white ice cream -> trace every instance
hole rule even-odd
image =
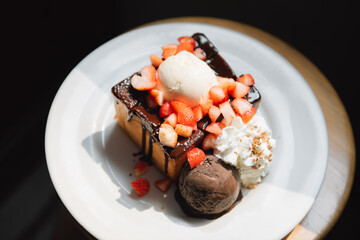
[[[186,51],[182,51],[177,54],[166,59],[159,67],[159,75],[161,83],[159,85],[160,90],[164,91],[164,99],[169,101],[174,100],[180,100],[188,104],[193,105],[198,104],[202,96],[208,94],[209,90],[212,86],[217,84],[217,79],[213,70],[208,65],[193,54]]]
[[[214,151],[215,156],[220,158],[227,163],[236,167],[239,171],[242,184],[247,187],[251,187],[261,182],[263,177],[268,173],[268,168],[272,161],[272,149],[276,146],[276,141],[271,137],[272,132],[262,117],[255,115],[251,121],[247,124],[243,123],[240,117],[236,117],[232,122],[230,126],[226,127],[222,130],[222,135],[217,138],[215,142],[216,145]]]

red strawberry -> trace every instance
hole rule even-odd
[[[160,65],[163,61],[161,58],[155,55],[150,55],[150,59],[153,66],[155,67],[159,67]]]
[[[248,86],[251,86],[255,84],[255,82],[253,78],[250,74],[244,74],[246,75],[241,75],[241,76],[237,78],[237,82],[240,82]]]
[[[181,124],[188,126],[193,126],[196,122],[196,120],[193,113],[191,108],[186,105],[186,104],[179,101],[171,101],[170,103],[171,105],[174,109],[178,116],[178,122]]]
[[[179,101],[171,101],[170,103],[173,108],[175,111],[175,112],[179,113],[178,112],[187,107],[187,105],[186,104]]]
[[[159,90],[152,89],[151,91],[150,89],[150,96],[151,94],[154,98],[156,103],[160,106],[164,105],[163,104],[164,97],[163,96],[163,92]]]
[[[202,109],[200,105],[197,106],[193,108],[192,109],[194,116],[196,120],[196,122],[197,122],[203,118],[203,114]]]
[[[208,114],[212,122],[216,122],[216,121],[220,115],[221,113],[220,109],[217,107],[213,105],[212,105],[209,110]]]
[[[226,78],[218,76],[217,75],[218,85],[229,93],[230,93],[234,90],[236,86],[236,82],[231,78]]]
[[[166,45],[162,47],[163,51],[162,56],[165,60],[166,59],[171,56],[175,55],[177,52],[177,48],[179,47],[175,44],[169,44],[167,45]]]
[[[170,102],[164,102],[160,108],[159,112],[159,116],[162,118],[168,116],[173,113],[174,113],[174,110],[171,105]]]
[[[164,123],[167,124],[172,125],[170,126],[175,127],[177,123],[177,115],[176,113],[172,113],[164,119]]]
[[[198,148],[193,148],[187,152],[187,156],[190,167],[192,169],[196,167],[202,163],[205,160],[206,156],[203,150],[202,150]]]
[[[154,66],[150,65],[148,65],[141,69],[141,76],[140,76],[136,74],[131,78],[131,85],[136,89],[141,91],[146,90],[150,90],[156,87],[157,83],[155,79],[156,71]]]
[[[255,114],[256,113],[256,109],[252,106],[253,105],[246,100],[241,98],[235,98],[232,103],[235,110],[240,116],[245,124],[249,122]]]
[[[145,195],[149,192],[150,188],[150,184],[148,180],[144,178],[142,178],[140,179],[134,180],[131,184],[134,189],[140,198],[141,197]]]
[[[229,102],[224,102],[219,105],[219,107],[221,112],[224,117],[224,123],[227,125],[229,125],[231,122],[236,116],[235,112],[234,111]]]
[[[246,100],[242,98],[235,98],[232,102],[233,107],[238,114],[242,115],[246,112],[250,110],[252,106],[253,105]]]
[[[183,36],[179,38],[178,39],[179,43],[181,44],[185,42],[189,44],[190,44],[193,49],[196,47],[196,43],[194,39],[191,37],[187,36]]]
[[[203,49],[199,48],[196,48],[193,53],[193,54],[201,60],[206,60],[206,57],[204,53]]]
[[[213,101],[210,99],[206,98],[202,98],[200,101],[200,105],[202,109],[202,110],[204,117],[207,113],[208,114],[209,111],[211,106],[213,105]]]
[[[214,122],[210,124],[204,129],[210,133],[212,133],[216,135],[217,136],[222,135],[222,129],[220,127],[218,123],[214,123]]]
[[[205,150],[206,151],[215,147],[215,141],[217,137],[215,134],[209,133],[204,139],[202,145],[203,150]]]
[[[164,178],[166,179],[161,179],[156,181],[155,184],[158,189],[163,192],[166,193],[170,187],[172,183],[171,179],[169,178]]]
[[[209,92],[209,96],[212,101],[213,101],[214,105],[216,105],[220,103],[225,99],[226,95],[224,91],[221,87],[217,86],[214,86],[210,88]]]
[[[135,166],[134,171],[134,175],[137,177],[139,177],[144,174],[148,171],[149,167],[148,163],[144,162],[146,161],[139,160]]]
[[[245,96],[249,92],[250,88],[250,87],[244,84],[239,82],[235,82],[236,86],[235,88],[231,93],[231,95],[235,98],[241,98]]]
[[[185,42],[181,42],[178,47],[177,49],[177,53],[178,53],[185,50],[186,51],[190,52],[191,54],[194,50],[194,48],[191,44],[191,43],[184,41]]]
[[[179,135],[185,137],[190,137],[192,135],[193,127],[191,126],[186,126],[181,124],[177,124],[175,127],[175,132]]]

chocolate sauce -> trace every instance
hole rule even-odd
[[[259,91],[257,90],[255,86],[252,86],[249,91],[247,95],[244,98],[250,103],[257,109],[260,103],[261,99],[261,95]]]

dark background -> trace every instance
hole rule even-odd
[[[236,1],[149,1],[99,1],[95,3],[88,1],[35,1],[13,1],[12,6],[2,3],[1,26],[1,39],[3,43],[1,48],[2,68],[0,103],[1,128],[0,143],[0,239],[49,239],[56,238],[59,218],[61,214],[62,205],[53,187],[47,170],[44,149],[44,138],[47,115],[56,92],[67,75],[86,55],[105,42],[134,27],[156,20],[181,16],[204,16],[224,18],[241,22],[257,27],[274,35],[296,48],[312,61],[325,75],[339,94],[350,117],[356,142],[359,142],[358,90],[359,45],[359,15],[353,1],[339,1],[335,2],[314,0],[292,1],[281,0],[275,1],[246,0]],[[326,239],[349,239],[357,233],[356,218],[359,214],[359,176],[356,171],[352,193],[343,213]]]

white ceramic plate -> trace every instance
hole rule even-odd
[[[275,51],[251,37],[231,30],[209,25],[189,23],[172,23],[152,26],[135,30],[117,37],[98,48],[77,65],[65,80],[54,99],[48,118],[45,141],[47,162],[51,177],[57,191],[65,205],[78,222],[95,237],[102,239],[148,239],[150,235],[160,239],[232,239],[280,239],[292,230],[304,217],[311,207],[322,183],[327,163],[328,143],[325,123],[320,106],[307,83],[294,67]],[[278,141],[271,172],[256,189],[244,192],[245,197],[231,212],[216,220],[195,219],[186,217],[182,212],[174,199],[174,185],[167,194],[162,194],[154,185],[154,181],[162,177],[153,167],[145,176],[151,183],[151,189],[148,195],[141,198],[134,196],[130,182],[136,178],[130,176],[136,161],[132,154],[139,150],[117,125],[114,119],[115,114],[112,96],[110,92],[112,86],[148,64],[150,54],[161,55],[161,46],[171,43],[176,43],[179,36],[190,35],[196,32],[202,32],[215,44],[237,75],[250,72],[254,77],[263,98],[257,114],[263,115],[273,131],[273,137]]]

